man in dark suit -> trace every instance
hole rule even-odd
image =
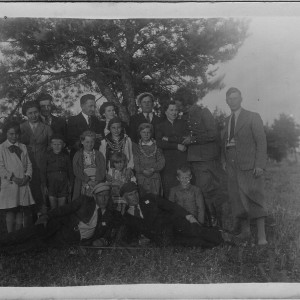
[[[191,164],[196,183],[196,184],[201,190],[203,194],[207,211],[208,224],[213,225],[222,225],[222,203],[227,200],[227,195],[224,172],[221,167],[220,154],[220,148],[218,144],[218,138],[217,129],[212,114],[207,108],[200,106],[196,103],[189,109],[188,118],[188,127],[191,134],[182,143],[188,146],[188,154],[187,159]]]
[[[263,173],[266,166],[267,158],[267,146],[263,123],[259,114],[254,112],[247,111],[241,107],[242,95],[240,90],[233,87],[226,92],[226,101],[231,110],[231,114],[226,120],[225,128],[223,133],[222,142],[223,165],[227,172],[228,176],[228,184],[229,196],[235,221],[235,231],[240,233],[240,238],[246,238],[250,236],[250,219],[256,219],[257,229],[258,244],[263,245],[267,244],[265,229],[265,220],[266,214],[263,191]]]
[[[166,246],[172,244],[178,244],[188,246],[199,246],[205,248],[211,248],[225,242],[225,235],[222,231],[215,228],[209,228],[202,226],[197,222],[196,218],[176,203],[169,201],[159,196],[155,196],[152,194],[146,194],[140,199],[137,189],[137,187],[134,183],[130,182],[123,185],[120,190],[120,195],[123,196],[129,207],[123,216],[125,224],[129,232],[138,236],[143,235],[160,246]]]
[[[41,93],[37,98],[36,100],[38,103],[40,107],[41,117],[43,123],[50,126],[54,134],[59,134],[66,138],[66,131],[67,127],[66,120],[63,118],[55,116],[52,114],[54,105],[53,104],[53,99],[51,95],[47,93]]]
[[[153,113],[154,100],[154,96],[150,93],[143,93],[139,95],[138,94],[136,101],[137,106],[141,108],[142,112],[134,115],[130,117],[129,132],[129,136],[133,142],[138,143],[139,139],[138,130],[139,125],[143,123],[150,123],[153,125],[154,131],[153,135],[155,139],[155,131],[156,125],[160,123],[161,122],[161,118],[157,116]]]
[[[21,252],[41,246],[63,246],[77,244],[86,244],[87,242],[98,245],[105,246],[110,243],[112,231],[116,224],[116,220],[120,217],[116,211],[112,211],[108,209],[108,204],[110,196],[110,186],[104,183],[100,183],[93,189],[93,197],[82,195],[77,199],[70,203],[52,210],[40,217],[37,221],[35,225],[10,233],[5,236],[1,236],[0,241],[1,250],[5,252],[16,251]]]
[[[95,143],[94,148],[98,150],[101,142],[102,134],[100,134],[104,132],[104,125],[100,121],[95,115],[96,105],[95,96],[91,94],[85,94],[80,99],[80,104],[82,112],[75,116],[70,117],[68,121],[67,130],[67,141],[70,151],[71,149],[70,156],[72,160],[75,152],[79,150],[80,146],[80,135],[85,131],[90,130],[96,132],[96,139]]]

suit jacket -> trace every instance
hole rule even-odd
[[[77,150],[79,150],[80,140],[80,135],[85,131],[89,130],[93,131],[97,134],[103,134],[104,130],[103,125],[104,124],[100,122],[96,116],[92,116],[91,119],[91,123],[90,128],[81,112],[78,115],[70,117],[68,120],[67,131],[67,142],[71,150],[71,158],[72,158]],[[96,138],[94,149],[99,149],[100,144],[100,140]]]
[[[215,124],[214,119],[210,111],[206,108],[201,107],[195,104],[189,109],[188,122],[188,126],[191,133],[191,143],[188,148],[188,161],[210,161],[219,158],[219,152],[217,142],[217,128]]]
[[[58,116],[51,115],[52,121],[50,126],[53,132],[61,135],[66,139],[67,135],[67,124],[65,119],[61,117],[56,117]]]
[[[130,117],[129,129],[129,133],[128,134],[132,141],[136,143],[138,143],[139,139],[138,130],[139,125],[143,123],[149,123],[143,114],[144,113],[138,113],[140,114],[136,114]],[[162,120],[162,119],[154,114],[153,113],[153,117],[151,123],[153,126],[154,132],[153,136],[155,139],[155,133],[156,135],[155,129],[157,124],[158,125]]]
[[[21,131],[21,142],[27,146],[29,157],[32,164],[33,169],[41,168],[44,157],[47,151],[50,146],[50,139],[52,135],[52,129],[47,125],[39,121],[36,129],[34,133],[31,128],[28,121],[26,121],[20,125]]]
[[[61,225],[59,228],[59,234],[63,237],[65,242],[69,243],[80,242],[80,233],[78,229],[78,225],[80,221],[87,223],[91,218],[96,208],[96,203],[93,197],[81,196],[70,203],[52,210],[47,213],[49,220],[47,226],[51,226],[51,221],[59,220]],[[112,229],[116,226],[115,220],[118,219],[117,212],[114,212],[108,209],[107,208],[105,212],[102,216],[101,209],[98,209],[98,217],[97,224],[92,240],[102,237],[108,239],[110,238]]]
[[[256,167],[264,169],[266,167],[267,159],[267,143],[262,120],[259,114],[257,113],[242,109],[240,113],[236,123],[234,137],[236,149],[238,165],[241,170],[250,170]],[[230,117],[226,118],[226,124],[223,132],[222,133],[222,149],[223,159],[226,159],[226,145],[228,137],[228,125]]]

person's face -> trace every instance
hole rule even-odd
[[[38,122],[40,114],[39,110],[37,109],[39,108],[33,107],[31,108],[30,108],[26,111],[26,115],[30,123],[34,123]]]
[[[58,139],[52,139],[51,143],[51,147],[54,153],[56,154],[60,153],[65,145],[65,144],[62,140]]]
[[[177,118],[178,114],[178,110],[176,105],[169,105],[169,106],[165,113],[168,119],[172,121],[173,121]]]
[[[116,170],[121,171],[124,169],[125,165],[124,161],[117,161],[119,162],[114,162],[114,166]]]
[[[120,123],[113,123],[110,127],[110,131],[113,137],[119,137],[121,133],[122,129],[122,127]]]
[[[232,92],[226,99],[226,101],[231,110],[231,111],[235,111],[239,109],[241,106],[242,99],[241,95],[237,92]]]
[[[16,128],[10,128],[7,132],[7,139],[10,143],[14,144],[18,141],[19,137],[19,134]]]
[[[87,136],[86,136],[84,140],[81,142],[83,146],[84,150],[89,152],[93,150],[95,141],[93,137]]]
[[[116,115],[115,108],[113,106],[109,106],[105,108],[105,114],[104,112],[105,118],[106,120],[110,120],[113,119]]]
[[[43,100],[39,102],[41,113],[44,117],[46,117],[50,116],[51,112],[52,112],[52,108],[51,101],[49,100]]]
[[[126,193],[124,194],[124,198],[129,206],[136,206],[139,202],[139,198],[138,191],[136,190],[128,193]]]
[[[151,132],[150,128],[146,128],[140,131],[140,133],[142,142],[146,142],[150,141],[151,137]]]
[[[107,206],[109,201],[110,193],[109,191],[103,191],[99,193],[98,192],[95,196],[95,199],[96,203],[100,209],[105,209]]]
[[[140,103],[141,108],[143,113],[151,113],[153,109],[153,102],[151,97],[149,96],[147,96],[143,98]]]
[[[190,172],[186,172],[184,173],[180,171],[179,170],[177,178],[181,185],[181,186],[185,188],[189,186],[192,176]]]
[[[95,114],[96,107],[96,103],[95,100],[90,99],[88,100],[82,105],[81,104],[81,108],[83,112],[84,113],[89,116],[91,116]]]

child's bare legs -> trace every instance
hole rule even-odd
[[[263,245],[267,244],[265,229],[265,217],[260,217],[262,218],[257,218],[256,222],[257,226],[257,233],[258,241],[258,245]]]
[[[66,203],[67,198],[65,197],[59,197],[61,198],[57,198],[58,203],[58,207],[65,205]]]
[[[16,230],[16,213],[11,211],[8,211],[6,214],[6,219],[7,231],[8,233],[12,232]]]
[[[58,207],[58,198],[57,198],[53,196],[49,196],[50,208],[53,209]]]

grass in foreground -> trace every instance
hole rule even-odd
[[[255,238],[253,236],[252,242],[245,247],[221,247],[206,251],[196,248],[180,248],[121,250],[87,250],[86,256],[78,251],[71,255],[69,249],[49,249],[43,252],[35,252],[10,256],[2,256],[0,260],[0,286],[64,286],[87,285],[144,283],[215,283],[283,281],[298,282],[300,278],[300,263],[298,258],[300,253],[300,202],[298,198],[300,191],[300,165],[272,165],[266,174],[266,199],[269,211],[277,223],[273,228],[267,227],[269,245],[265,247],[254,246]]]

